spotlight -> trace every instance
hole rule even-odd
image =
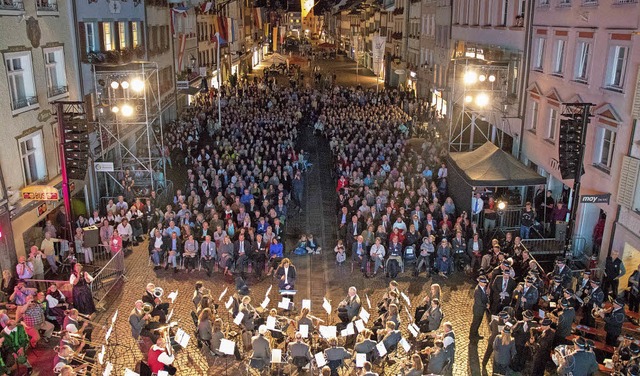
[[[467,71],[464,75],[463,79],[465,84],[472,84],[476,82],[478,77],[477,78],[477,73],[473,71]]]
[[[493,75],[490,75],[488,78],[490,82],[494,82],[496,79],[497,78]]]
[[[137,78],[134,78],[131,82],[131,86],[133,90],[137,92],[141,92],[144,88],[144,83],[141,79]]]
[[[116,81],[112,81],[110,85],[113,90],[118,89],[119,85],[120,84]]]
[[[481,74],[478,78],[478,79],[480,82],[484,82],[486,80],[486,76],[483,74]]]
[[[473,101],[473,97],[471,95],[467,95],[464,100],[465,100],[466,103],[471,103]]]
[[[133,113],[133,107],[128,104],[126,104],[122,106],[122,115],[126,117],[128,117],[132,115]]]
[[[122,81],[121,85],[123,89],[128,89],[129,87],[129,82],[127,81]]]
[[[120,110],[118,106],[113,106],[111,109],[112,112],[114,113],[118,113],[119,111]]]
[[[503,201],[499,201],[497,206],[499,210],[504,210],[506,207],[506,203]]]
[[[485,93],[480,93],[480,94],[476,96],[475,101],[476,105],[477,105],[480,107],[485,107],[489,102],[489,96]]]

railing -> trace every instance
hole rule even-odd
[[[571,1],[569,0],[560,0],[559,4],[558,2],[558,7],[570,7],[571,5]]]
[[[68,92],[68,86],[60,86],[56,87],[50,88],[48,90],[48,96],[49,98],[57,96]]]
[[[593,6],[598,5],[598,0],[582,0],[582,5],[585,6]]]
[[[13,109],[14,110],[16,110],[33,105],[38,103],[38,98],[35,96],[29,96],[27,97],[21,98],[14,101],[12,101]],[[0,10],[5,9],[7,9],[0,6]]]
[[[101,268],[95,276],[90,286],[93,297],[98,303],[96,305],[98,309],[104,309],[104,300],[114,288],[120,280],[124,278],[125,272],[124,251],[119,251],[109,260],[103,268]]]
[[[24,5],[23,1],[15,0],[11,1],[0,1],[0,10],[24,11]]]
[[[56,1],[44,0],[38,0],[36,5],[37,11],[49,11],[54,12],[58,11],[58,6]]]
[[[638,3],[638,0],[614,0],[614,4],[631,4]]]
[[[547,255],[564,254],[565,250],[565,241],[554,238],[545,238],[541,239],[524,239],[520,242],[529,250],[531,254],[538,255]]]
[[[51,284],[56,284],[59,291],[64,295],[67,302],[72,303],[73,297],[73,286],[69,282],[69,280],[56,280],[46,279],[42,280],[38,279],[25,279],[29,287],[38,286],[40,291],[45,291]]]

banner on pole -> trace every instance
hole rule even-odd
[[[376,75],[379,75],[382,68],[382,63],[383,63],[386,41],[386,37],[378,35],[373,37],[372,50],[373,70]]]

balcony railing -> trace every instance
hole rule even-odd
[[[16,110],[30,106],[38,103],[38,100],[36,96],[29,96],[27,97],[21,98],[14,101],[12,101],[13,106],[13,110]]]
[[[558,2],[558,7],[562,8],[563,7],[570,7],[571,5],[571,1],[569,0],[560,0],[559,4]]]
[[[594,6],[598,5],[598,0],[582,0],[582,5],[585,6]]]
[[[638,0],[614,0],[614,4],[631,4],[638,3]]]
[[[8,1],[0,0],[0,10],[9,11],[24,11],[24,5],[23,1],[19,0],[10,0]]]
[[[68,86],[57,86],[59,87],[48,88],[48,97],[51,98],[68,92]]]
[[[57,12],[58,11],[58,7],[57,2],[48,0],[38,0],[36,4],[37,11]]]

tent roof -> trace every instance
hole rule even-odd
[[[515,186],[538,185],[546,183],[546,178],[528,168],[511,155],[503,151],[491,142],[487,142],[476,150],[468,152],[460,152],[450,153],[449,158],[451,162],[450,167],[455,168],[470,186]]]

